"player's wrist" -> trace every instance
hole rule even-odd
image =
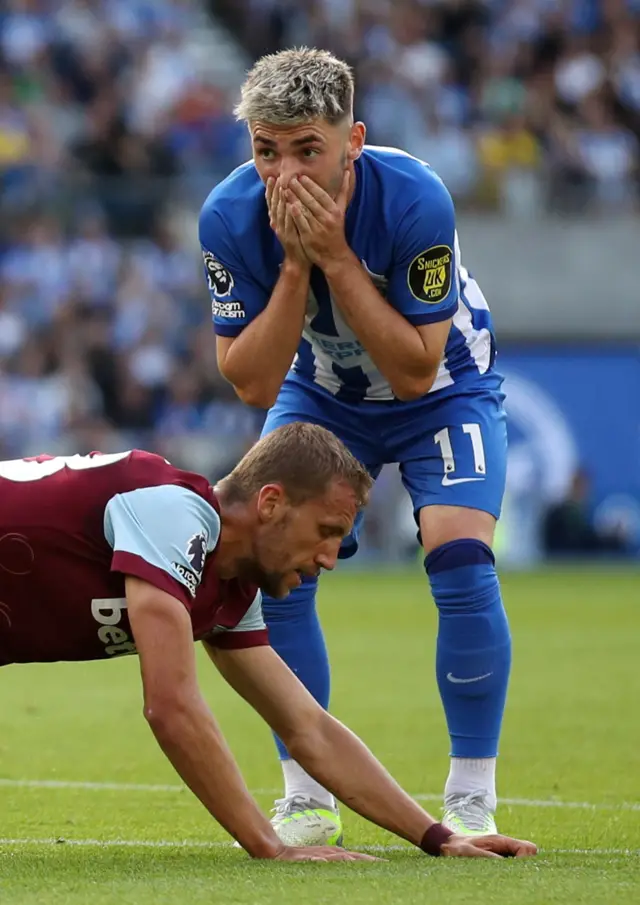
[[[274,832],[273,835],[268,834],[259,839],[253,840],[250,845],[244,845],[240,839],[239,842],[252,858],[258,860],[274,860],[280,858],[287,851],[287,846],[282,843]]]
[[[288,277],[290,277],[298,279],[306,277],[310,274],[311,268],[311,262],[294,256],[285,256],[281,269],[281,273]]]
[[[455,833],[440,823],[433,823],[428,827],[423,836],[419,846],[425,853],[434,857],[440,857],[442,845],[446,843]]]
[[[347,246],[343,252],[335,255],[322,262],[320,266],[327,280],[330,281],[335,278],[346,270],[354,266],[361,267],[360,263],[352,250]]]

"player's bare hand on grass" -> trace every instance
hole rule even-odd
[[[285,191],[287,208],[290,212],[300,237],[301,243],[308,258],[321,269],[330,261],[335,261],[350,254],[350,250],[345,235],[345,215],[349,197],[349,190],[351,182],[351,172],[346,168],[340,190],[335,200],[311,179],[307,176],[293,177]]]
[[[383,860],[364,853],[350,851],[334,846],[314,846],[298,847],[288,846],[283,848],[282,852],[276,856],[275,860],[284,861],[370,861],[368,862]]]
[[[452,835],[441,847],[441,855],[447,857],[485,857],[496,858],[515,857],[519,858],[531,856],[537,854],[537,848],[535,844],[527,841],[523,841],[500,835],[474,836]]]
[[[309,268],[311,263],[304,250],[299,233],[297,229],[290,210],[286,202],[285,192],[279,179],[270,178],[267,182],[266,189],[266,199],[270,220],[270,225],[283,247],[285,254],[285,260],[293,261],[304,267]]]

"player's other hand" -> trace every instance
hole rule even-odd
[[[345,235],[345,218],[352,176],[349,168],[344,171],[342,185],[335,200],[309,177],[305,175],[292,178],[286,190],[287,208],[290,212],[300,237],[306,255],[315,264],[322,269],[330,262],[335,262],[351,254]]]
[[[333,861],[377,861],[381,859],[375,857],[364,853],[348,851],[339,847],[333,846],[311,846],[303,847],[283,846],[282,850],[275,858],[275,860],[284,861],[320,861],[324,862]]]
[[[501,835],[474,836],[454,835],[441,845],[441,855],[447,857],[484,857],[497,858],[514,857],[518,858],[531,856],[537,854],[537,848],[534,843],[520,840]]]
[[[281,180],[270,177],[266,185],[266,199],[270,220],[270,225],[283,247],[285,254],[285,260],[294,262],[306,269],[311,269],[311,262],[306,254],[291,213],[286,204],[285,192],[282,187]]]

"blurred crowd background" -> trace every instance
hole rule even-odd
[[[598,206],[619,210],[638,207],[640,115],[640,2],[624,0],[401,0],[219,0],[217,4],[254,55],[297,44],[329,46],[353,65],[359,85],[357,115],[367,123],[372,144],[399,146],[432,164],[457,198],[481,208],[505,205],[579,209]]]
[[[231,114],[243,74],[256,56],[300,43],[329,48],[352,63],[357,77],[357,116],[367,122],[370,143],[400,146],[431,163],[447,183],[458,205],[462,246],[494,310],[512,402],[512,447],[503,554],[515,564],[534,561],[542,552],[633,555],[640,547],[640,293],[632,265],[640,250],[640,0],[210,0],[3,0],[0,4],[0,458],[144,446],[214,477],[229,467],[256,437],[264,414],[243,407],[216,371],[214,337],[196,237],[196,214],[212,186],[251,154],[246,133]],[[382,477],[367,534],[370,551],[393,558],[413,555],[415,540],[411,517],[399,500],[396,474],[390,469]]]

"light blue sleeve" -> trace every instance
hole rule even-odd
[[[189,489],[175,485],[161,485],[133,490],[113,497],[106,506],[104,518],[105,538],[114,551],[114,557],[119,553],[130,554],[143,560],[151,566],[164,572],[187,589],[193,598],[201,579],[207,554],[214,550],[220,535],[220,519],[214,508],[204,499]]]
[[[253,602],[239,623],[233,628],[228,630],[232,633],[265,631],[266,626],[263,615],[262,606],[262,593],[258,591]]]
[[[216,626],[206,639],[207,643],[215,647],[226,649],[245,649],[269,644],[269,638],[262,611],[262,596],[259,590],[252,603],[240,621],[234,627]]]

